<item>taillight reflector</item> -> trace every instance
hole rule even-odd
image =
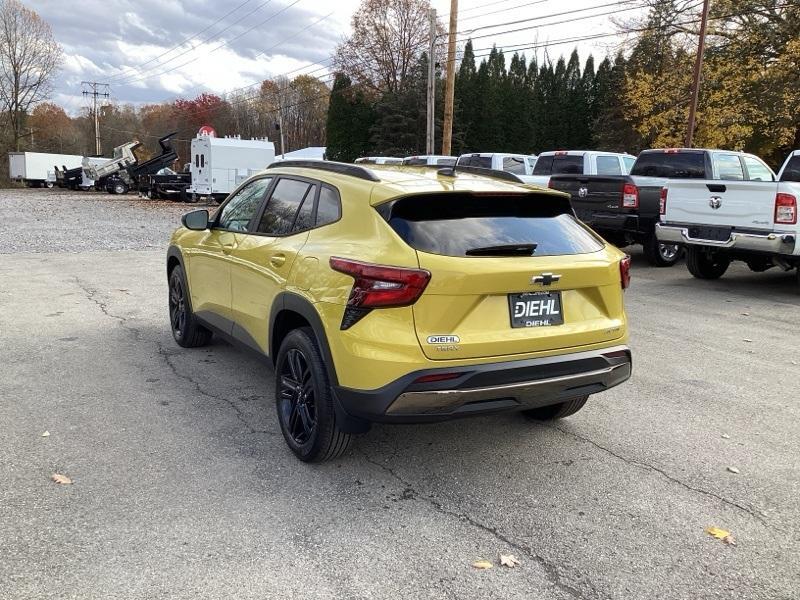
[[[415,379],[413,383],[429,383],[450,380],[458,378],[464,374],[463,372],[449,372],[447,373],[435,373],[427,375],[422,376]]]
[[[791,194],[781,193],[776,194],[775,207],[775,215],[774,220],[776,224],[785,224],[792,225],[797,224],[797,198]]]
[[[660,193],[659,212],[662,216],[666,214],[667,197],[668,193],[668,188],[662,188]]]
[[[625,183],[622,190],[623,202],[623,207],[628,208],[638,208],[639,198],[638,188],[633,184],[629,183]]]
[[[339,272],[352,276],[355,280],[348,300],[348,306],[364,308],[393,307],[407,306],[414,303],[422,293],[430,280],[430,273],[425,270],[378,265],[347,259],[330,257],[330,267]]]
[[[626,256],[622,258],[619,264],[621,282],[621,286],[623,290],[628,288],[630,286],[631,276],[630,272],[631,264],[631,260],[630,256]]]

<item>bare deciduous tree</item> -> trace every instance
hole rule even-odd
[[[60,64],[62,53],[60,45],[55,41],[50,26],[35,12],[27,8],[17,0],[0,0],[0,98],[12,134],[14,146],[18,151],[27,114],[35,104],[48,98],[52,88],[52,79]]]
[[[380,92],[398,92],[421,53],[427,51],[429,40],[429,22],[428,12],[431,6],[429,0],[364,0],[352,19],[352,33],[337,49],[335,57],[336,69],[352,78],[356,82]],[[439,33],[445,31],[438,25]]]

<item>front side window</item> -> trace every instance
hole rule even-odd
[[[619,160],[616,156],[596,156],[597,172],[598,175],[621,175],[622,172]]]
[[[738,155],[714,153],[713,158],[714,166],[718,179],[723,180],[744,180],[744,175],[741,162]]]
[[[255,215],[272,180],[271,176],[253,181],[238,190],[232,198],[223,205],[218,222],[219,228],[235,231],[248,231],[249,224]]]
[[[743,159],[748,172],[749,180],[760,181],[774,181],[774,176],[770,169],[763,163],[759,160],[753,157],[745,156]]]
[[[259,232],[271,235],[285,235],[292,232],[296,216],[300,213],[306,214],[303,218],[308,222],[306,229],[310,226],[310,216],[313,212],[314,195],[316,186],[306,181],[283,178],[277,182],[262,216],[258,229]]]
[[[503,160],[503,169],[504,171],[516,174],[525,174],[526,172],[524,159],[519,157],[505,157]]]

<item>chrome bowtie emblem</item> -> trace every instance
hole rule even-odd
[[[722,206],[721,198],[717,196],[714,196],[710,198],[709,202],[709,206],[713,209],[718,209]]]
[[[533,284],[540,284],[544,286],[548,286],[555,282],[558,282],[561,278],[561,274],[546,273],[536,276],[532,277],[531,282]]]

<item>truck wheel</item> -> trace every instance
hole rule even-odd
[[[275,389],[278,420],[287,445],[300,460],[306,462],[321,462],[336,458],[345,452],[352,436],[340,430],[337,424],[331,389],[323,359],[317,345],[313,331],[306,326],[290,332],[282,342],[275,364]]]
[[[49,181],[48,180],[45,184],[45,187],[49,189],[52,189],[54,186],[53,182]]]
[[[695,277],[699,279],[718,279],[725,273],[730,264],[730,258],[718,252],[710,251],[706,251],[701,248],[690,247],[687,251],[687,266],[690,273]]]
[[[113,185],[113,193],[118,195],[122,195],[127,193],[128,191],[128,187],[125,183],[121,182],[119,182]]]
[[[530,420],[545,421],[555,420],[567,417],[579,411],[587,402],[589,395],[585,395],[568,401],[552,405],[522,411],[523,415]]]
[[[683,248],[677,244],[667,244],[659,242],[654,234],[646,238],[643,244],[643,248],[645,257],[649,264],[656,267],[670,267],[677,263],[683,256]]]

